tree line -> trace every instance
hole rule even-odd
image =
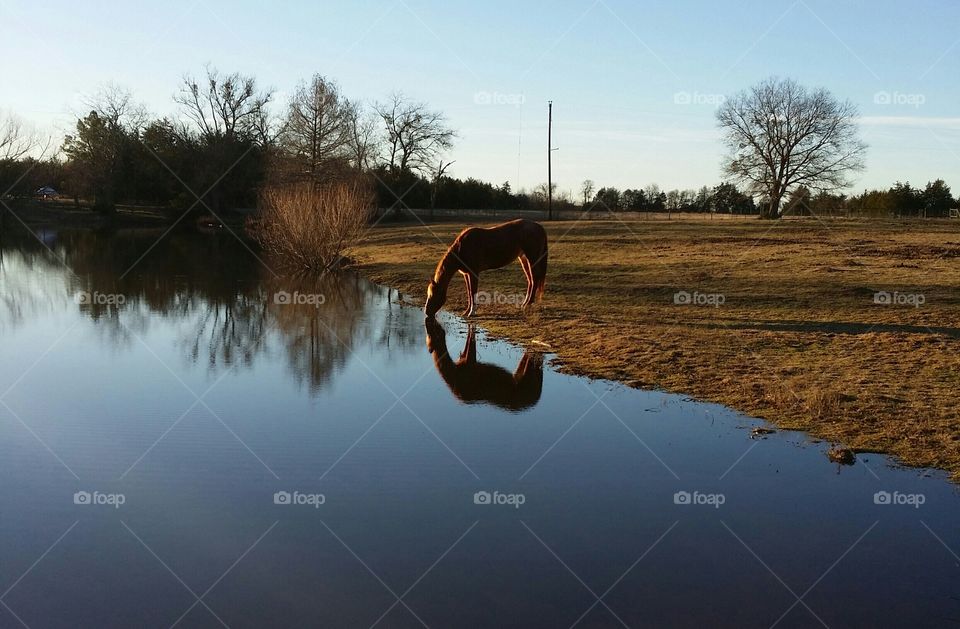
[[[441,161],[456,136],[442,114],[397,92],[384,101],[368,105],[346,98],[335,82],[318,74],[298,85],[286,103],[275,103],[275,91],[261,87],[255,78],[238,73],[224,74],[209,65],[199,78],[186,74],[173,98],[179,114],[171,117],[153,117],[127,90],[113,86],[103,88],[86,102],[90,111],[81,117],[53,156],[35,157],[39,144],[20,119],[12,115],[0,120],[0,189],[25,197],[41,186],[50,186],[80,202],[81,198],[99,212],[112,213],[119,203],[217,210],[255,207],[259,193],[267,186],[306,181],[321,184],[362,176],[381,182],[384,197],[401,179],[413,177],[418,184],[431,183],[430,173],[437,167],[441,177],[449,164]]]
[[[908,182],[897,182],[887,190],[865,190],[859,194],[837,194],[824,191],[814,192],[805,186],[798,186],[787,195],[782,205],[782,214],[787,216],[836,215],[875,217],[910,217],[941,218],[950,216],[951,210],[958,208],[958,201],[943,179],[928,182],[924,188],[914,187]],[[593,193],[594,183],[588,179],[582,186],[584,208],[593,211],[672,212],[687,213],[758,214],[770,201],[761,195],[758,202],[731,183],[722,183],[712,188],[662,191],[654,184],[642,189],[626,189],[621,191],[614,187],[604,187]]]
[[[622,191],[614,187],[602,187],[594,193],[595,185],[592,180],[585,180],[581,187],[584,208],[591,211],[678,212],[740,214],[756,214],[758,210],[753,198],[740,191],[735,184],[722,183],[712,188],[704,186],[697,190],[675,190],[663,191],[657,184],[651,184],[642,189],[626,189]]]
[[[108,85],[87,100],[89,108],[58,147],[13,115],[0,116],[0,192],[27,197],[44,185],[108,215],[120,204],[147,205],[202,212],[255,207],[265,188],[307,182],[319,185],[364,177],[381,209],[426,208],[506,210],[544,209],[548,195],[546,182],[529,191],[447,174],[454,162],[449,158],[457,135],[441,112],[397,92],[369,105],[345,96],[336,82],[319,74],[299,84],[285,102],[276,102],[276,92],[261,86],[255,78],[238,73],[225,74],[208,65],[199,77],[185,74],[173,98],[178,115],[165,117],[152,116],[127,90]],[[841,213],[884,216],[946,216],[958,205],[945,181],[938,179],[920,189],[899,181],[892,188],[848,196],[838,192],[849,185],[849,175],[861,168],[865,147],[856,136],[854,107],[822,90],[810,91],[790,80],[770,79],[726,101],[717,116],[729,153],[724,163],[726,181],[713,187],[664,191],[655,184],[622,190],[585,180],[576,195],[551,189],[554,205],[558,210],[758,214],[772,219],[783,214]]]
[[[823,191],[816,193],[801,185],[790,193],[785,204],[784,213],[790,215],[824,215],[837,212],[853,215],[940,218],[947,217],[958,207],[958,200],[954,198],[950,188],[942,178],[927,183],[924,188],[914,187],[908,182],[897,182],[888,190],[867,190],[855,195],[833,194]]]

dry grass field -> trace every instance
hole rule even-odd
[[[481,274],[480,287],[492,303],[479,305],[477,323],[492,333],[522,343],[547,343],[562,371],[621,381],[631,386],[662,389],[722,404],[860,451],[884,451],[906,464],[944,468],[960,480],[960,221],[851,221],[802,219],[762,222],[755,219],[717,220],[701,219],[680,221],[593,220],[548,223],[550,258],[545,302],[528,313],[518,313],[514,295],[521,297],[526,287],[519,265]],[[409,224],[376,227],[354,252],[362,271],[373,279],[422,299],[434,265],[465,223]],[[459,313],[465,304],[462,280],[454,279],[447,308]]]

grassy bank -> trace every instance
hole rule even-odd
[[[526,288],[519,264],[481,274],[479,290],[492,293],[494,303],[479,306],[477,322],[488,330],[521,343],[542,342],[551,346],[563,371],[621,381],[631,386],[658,388],[724,404],[793,429],[860,450],[890,452],[906,464],[944,468],[960,479],[960,232],[960,221],[820,221],[813,219],[763,222],[752,219],[716,221],[700,219],[679,221],[638,221],[598,220],[549,223],[550,257],[545,302],[534,311],[522,315],[510,301]],[[367,276],[420,298],[437,261],[464,223],[442,223],[425,226],[418,224],[375,228],[354,253]],[[446,308],[460,313],[465,304],[461,280],[455,279]],[[875,303],[875,292],[890,292],[892,304]],[[686,293],[705,305],[674,303]]]

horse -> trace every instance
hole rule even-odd
[[[444,328],[434,319],[426,319],[427,347],[433,358],[436,369],[450,390],[457,399],[466,404],[482,403],[496,406],[512,412],[519,412],[535,406],[541,397],[543,380],[543,358],[541,354],[529,351],[525,352],[514,373],[494,364],[478,362],[476,352],[475,328],[471,323],[468,327],[467,337],[459,360],[454,361],[448,353]]]
[[[527,291],[522,306],[527,306],[542,298],[545,287],[548,254],[547,237],[544,228],[536,222],[524,219],[518,219],[487,228],[471,227],[461,232],[439,262],[427,289],[427,298],[424,308],[425,315],[432,319],[446,301],[449,283],[456,273],[462,274],[466,285],[468,304],[463,316],[472,316],[475,312],[480,272],[505,266],[514,260],[519,261],[527,280]]]

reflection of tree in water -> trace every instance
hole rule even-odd
[[[387,360],[399,350],[415,351],[419,343],[419,311],[401,307],[382,290],[353,275],[329,276],[318,279],[276,279],[244,245],[231,236],[205,236],[181,233],[165,236],[159,244],[160,230],[129,230],[119,235],[86,231],[64,231],[46,238],[54,256],[30,233],[0,242],[4,297],[3,323],[16,323],[24,317],[75,309],[95,322],[104,342],[119,348],[137,344],[132,335],[143,336],[157,321],[180,326],[175,338],[187,361],[206,364],[213,371],[239,366],[252,366],[259,355],[269,357],[280,349],[295,378],[316,392],[345,365],[352,348],[366,341],[388,348]],[[323,295],[324,302],[319,308],[308,303],[276,304],[275,296],[279,291],[304,295]],[[122,299],[77,304],[74,297],[82,293],[104,296],[121,295]],[[43,304],[36,302],[51,299],[57,303]]]
[[[419,308],[406,308],[400,305],[405,302],[399,291],[385,287],[372,297],[379,300],[384,316],[379,330],[374,330],[371,323],[372,340],[376,345],[387,348],[386,358],[388,362],[398,358],[403,354],[410,354],[418,352],[423,341],[423,311]]]
[[[157,243],[161,230],[129,230],[117,235],[87,231],[63,231],[50,243],[58,256],[62,256],[69,270],[28,233],[36,246],[14,244],[10,248],[47,266],[22,273],[59,272],[60,291],[67,308],[75,308],[95,322],[105,342],[121,348],[137,344],[132,335],[143,336],[153,323],[177,324],[176,341],[187,361],[206,364],[211,371],[253,365],[257,358],[284,358],[296,379],[315,393],[345,365],[353,347],[368,341],[394,350],[415,349],[419,343],[419,312],[387,301],[386,291],[350,274],[310,279],[276,278],[244,245],[230,235],[170,234]],[[309,303],[278,303],[274,296],[282,291],[292,295],[323,295],[323,304],[317,307]],[[83,292],[103,296],[122,295],[120,302],[77,304],[73,297]]]
[[[152,321],[160,318],[185,323],[193,329],[185,330],[180,341],[188,358],[195,363],[204,360],[214,369],[219,365],[250,364],[254,354],[262,349],[263,317],[257,317],[258,306],[262,311],[262,301],[256,291],[258,262],[238,241],[226,238],[179,234],[165,236],[158,242],[164,232],[152,230],[126,230],[120,235],[86,231],[63,232],[58,242],[67,263],[77,277],[73,290],[99,296],[122,295],[122,303],[92,301],[79,306],[82,312],[98,323],[98,327],[118,343],[129,343],[128,329],[139,335],[146,332]]]
[[[58,272],[63,269],[63,263],[55,257],[39,238],[25,230],[17,229],[0,230],[0,329],[17,327],[27,319],[36,317],[43,313],[61,312],[73,303],[63,292],[63,279]]]
[[[310,279],[306,278],[264,281],[269,288],[267,297],[278,328],[282,333],[288,361],[298,382],[307,382],[311,391],[316,391],[344,366],[354,348],[369,344],[388,349],[377,356],[377,366],[398,359],[401,353],[418,353],[422,337],[422,314],[418,309],[402,307],[391,299],[390,291],[375,285],[357,275],[350,273]],[[324,304],[318,307],[308,304],[275,304],[275,296],[281,290],[290,295],[323,296]]]
[[[239,364],[251,366],[256,355],[264,351],[268,320],[266,298],[262,295],[250,295],[238,293],[233,302],[209,301],[190,305],[188,309],[198,314],[193,332],[187,332],[180,343],[191,362],[206,362],[210,369],[216,369],[221,362],[225,367]]]
[[[317,278],[302,278],[265,281],[270,311],[281,334],[292,373],[299,383],[306,383],[312,392],[319,391],[346,363],[350,353],[362,338],[360,327],[364,320],[368,297],[371,291],[369,283],[354,275],[328,275]],[[277,294],[287,294],[292,302],[299,296],[305,296],[306,303],[278,303]],[[314,305],[317,299],[323,299],[322,305]]]

